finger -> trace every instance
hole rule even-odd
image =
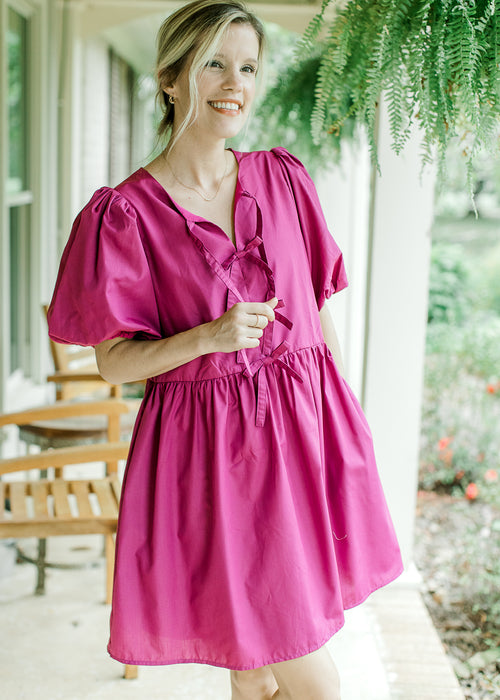
[[[267,303],[265,302],[260,303],[256,302],[251,302],[246,304],[245,311],[249,314],[265,316],[269,321],[275,321],[275,316],[273,308]]]
[[[251,327],[249,328],[248,328],[245,334],[247,338],[261,338],[263,334],[263,330],[260,328],[255,327]]]
[[[247,314],[248,320],[247,325],[251,328],[263,329],[268,325],[269,321],[267,317],[262,314],[255,313]]]
[[[266,301],[265,303],[270,306],[274,309],[278,303],[278,301],[279,301],[277,297],[273,297],[272,299]]]

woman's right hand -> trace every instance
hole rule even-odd
[[[266,302],[239,302],[235,304],[221,316],[208,324],[209,330],[214,347],[214,351],[230,353],[245,348],[258,347],[264,328],[271,322],[275,320],[274,309],[278,302],[277,296]]]
[[[275,319],[274,309],[278,302],[276,297],[266,302],[245,302],[237,303],[220,317],[212,321],[158,340],[138,340],[119,337],[103,341],[95,347],[97,362],[101,375],[112,384],[136,381],[163,374],[207,353],[216,352],[231,352],[246,348],[257,347],[267,324]]]

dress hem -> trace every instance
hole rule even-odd
[[[313,643],[307,648],[299,652],[289,656],[270,660],[251,665],[230,665],[218,661],[195,658],[186,658],[174,659],[166,661],[141,661],[114,656],[110,651],[108,645],[108,653],[115,660],[123,664],[129,665],[148,666],[156,666],[195,663],[209,665],[230,670],[251,670],[272,664],[294,659],[302,657],[319,649],[331,639],[345,624],[344,615],[340,624],[336,624],[319,643]],[[360,596],[355,602],[349,603],[344,603],[344,611],[355,607],[365,602],[370,595],[376,591],[392,582],[403,573],[404,567],[400,566],[395,572],[392,572],[380,582],[375,584],[368,592]]]

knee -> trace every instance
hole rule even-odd
[[[276,665],[273,669],[279,685],[279,692],[276,696],[276,700],[340,700],[340,682],[337,670],[329,655],[322,653],[284,662]]]
[[[233,693],[233,697],[249,698],[249,700],[254,700],[259,697],[266,698],[271,696],[278,687],[271,670],[266,666],[261,668],[253,669],[242,671],[237,671],[231,670],[230,674],[231,680],[231,686]]]

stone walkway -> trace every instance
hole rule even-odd
[[[100,557],[101,539],[97,536],[86,538],[54,538],[49,541],[49,556],[55,561],[84,564],[84,569],[48,569],[47,592],[44,597],[34,597],[34,567],[28,564],[13,565],[14,549],[3,544],[3,569],[0,573],[0,618],[3,639],[0,645],[1,696],[12,700],[229,700],[229,673],[225,669],[193,664],[158,667],[140,667],[138,680],[126,681],[121,678],[122,666],[109,658],[106,651],[109,608],[102,603],[104,592],[104,570]],[[343,700],[463,700],[463,696],[414,583],[401,580],[375,593],[362,605],[346,613],[346,625],[328,644],[341,676]],[[34,548],[34,541],[23,543],[27,553]]]

